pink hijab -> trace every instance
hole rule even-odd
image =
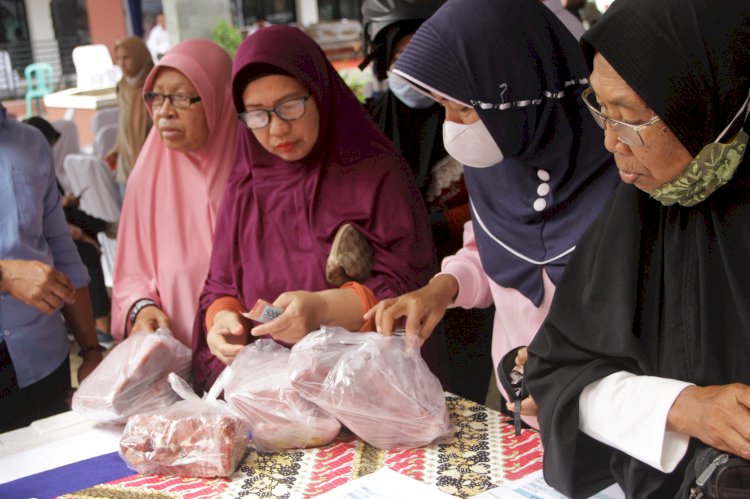
[[[211,41],[195,39],[184,41],[169,51],[149,74],[144,86],[144,92],[151,91],[160,67],[172,67],[184,74],[197,90],[206,114],[209,132],[205,145],[196,152],[182,153],[170,150],[163,143],[155,127],[151,130],[128,181],[118,233],[112,300],[112,334],[118,340],[124,339],[130,308],[140,298],[149,298],[155,301],[171,320],[172,333],[185,345],[191,346],[192,329],[200,294],[209,266],[213,236],[219,206],[232,164],[237,121],[230,90],[231,60],[226,51]]]

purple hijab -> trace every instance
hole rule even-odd
[[[331,288],[325,277],[325,265],[337,230],[344,223],[351,222],[367,237],[374,251],[374,265],[371,277],[363,283],[380,299],[396,296],[423,286],[434,273],[436,264],[427,213],[407,164],[377,127],[312,39],[296,28],[273,26],[258,31],[243,42],[234,60],[232,88],[235,106],[243,111],[242,92],[252,77],[272,71],[297,78],[312,94],[320,112],[320,129],[318,142],[308,156],[298,162],[288,162],[266,151],[247,128],[243,128],[236,146],[234,164],[219,212],[209,273],[201,298],[193,335],[193,362],[196,390],[201,391],[210,386],[224,365],[210,353],[206,343],[205,312],[214,299],[224,296],[234,297],[249,308],[260,298],[273,302],[282,292],[297,290],[317,291]]]

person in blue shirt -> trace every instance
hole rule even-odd
[[[0,433],[27,425],[35,420],[68,410],[67,400],[71,387],[69,356],[70,349],[65,323],[69,326],[81,348],[82,363],[77,374],[80,382],[101,362],[102,355],[95,331],[92,310],[87,288],[89,277],[75,246],[61,206],[61,199],[56,183],[52,152],[44,136],[33,127],[19,123],[9,118],[5,109],[0,103]]]

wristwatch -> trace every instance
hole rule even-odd
[[[150,299],[144,298],[136,301],[132,307],[130,315],[130,320],[131,324],[134,324],[138,315],[141,310],[147,306],[156,306],[156,302]]]
[[[79,349],[78,355],[83,358],[85,354],[91,351],[94,351],[103,352],[107,349],[105,347],[99,344],[95,344],[93,345],[89,345],[81,346],[80,351]]]

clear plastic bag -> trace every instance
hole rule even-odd
[[[174,338],[170,331],[163,328],[151,333],[140,333],[130,336],[111,350],[97,367],[80,385],[74,394],[72,401],[72,410],[90,419],[116,423],[125,423],[130,415],[151,411],[156,411],[167,407],[180,399],[166,380],[171,371],[187,379],[191,371],[191,350]]]
[[[441,384],[420,356],[418,342],[414,337],[395,336],[387,337],[377,333],[352,333],[341,328],[324,327],[319,331],[309,334],[293,347],[289,361],[291,382],[301,395],[335,417],[352,432],[375,448],[387,449],[420,447],[452,434],[453,430],[445,402],[445,397]]]
[[[339,433],[341,426],[338,421],[304,398],[291,386],[288,363],[290,350],[270,339],[259,339],[245,347],[236,357],[232,364],[232,376],[224,387],[224,398],[236,412],[241,415],[250,423],[253,444],[258,450],[269,451],[278,451],[286,449],[317,447],[333,441]]]
[[[134,415],[129,418],[120,442],[120,455],[133,470],[143,475],[157,474],[188,477],[227,477],[233,473],[246,451],[249,426],[244,420],[233,413],[226,402],[216,399],[230,371],[225,370],[226,376],[220,375],[210,392],[202,399],[196,395],[186,382],[173,373],[168,376],[172,387],[184,400],[175,403],[164,411]]]

